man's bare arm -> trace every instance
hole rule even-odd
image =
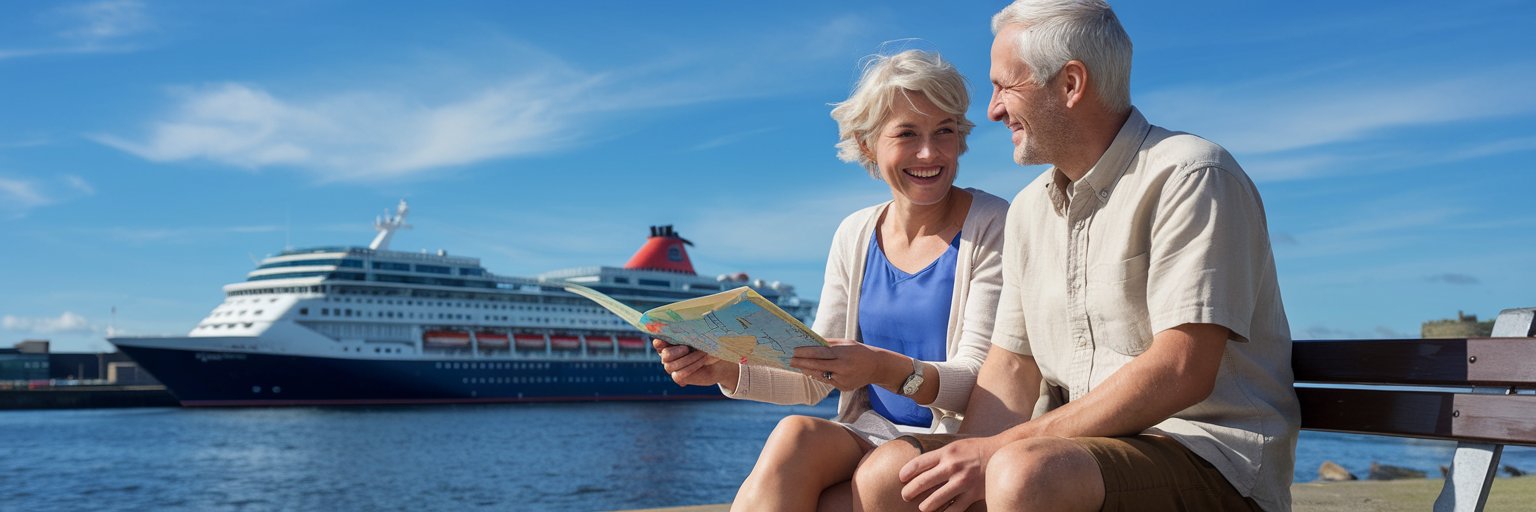
[[[965,420],[958,429],[961,434],[991,436],[1029,420],[1040,394],[1041,373],[1032,356],[1018,354],[995,345],[990,348],[980,370],[965,411]]]
[[[1075,437],[1105,437],[1134,435],[1205,399],[1212,393],[1230,331],[1224,327],[1212,324],[1185,324],[1157,333],[1147,351],[1133,359],[1091,392],[1034,420],[1012,428],[1000,435],[1010,441],[1038,436]]]

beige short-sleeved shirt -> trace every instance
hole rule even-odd
[[[1155,333],[1187,323],[1219,324],[1232,331],[1211,396],[1148,430],[1168,435],[1216,467],[1241,492],[1268,510],[1288,510],[1299,418],[1291,367],[1291,339],[1281,300],[1262,202],[1253,184],[1224,148],[1198,137],[1153,126],[1134,108],[1109,149],[1083,178],[1073,183],[1052,167],[1020,192],[1011,205],[1006,226],[1003,287],[992,343],[1014,352],[1033,356],[1051,390],[1036,415],[1086,394],[1150,346]]]

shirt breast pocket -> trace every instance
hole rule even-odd
[[[1084,298],[1093,338],[1096,344],[1107,347],[1120,354],[1135,356],[1144,352],[1151,343],[1150,319],[1147,307],[1148,253],[1143,253],[1120,261],[1091,266],[1087,275],[1087,290]]]

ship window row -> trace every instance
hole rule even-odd
[[[230,292],[228,296],[239,296],[269,294],[308,293],[318,293],[322,292],[322,286],[300,286],[298,287],[279,287],[245,290]]]
[[[353,268],[363,268],[363,261],[355,259],[307,259],[305,260],[294,260],[290,261],[266,263],[259,266],[258,269],[279,268],[301,266],[333,266]]]
[[[360,299],[354,300],[343,297],[328,297],[327,301],[370,304],[416,306],[439,307],[446,307],[460,309],[516,310],[577,313],[590,313],[606,311],[596,306],[580,306],[570,307],[566,306],[530,305],[509,305],[468,302],[453,302],[412,300]]]
[[[244,316],[250,311],[246,310],[240,310],[237,312],[233,310],[226,310],[224,311],[217,311],[210,316],[212,317],[237,316]],[[254,311],[254,315],[258,316],[263,314],[264,310],[259,309]]]
[[[225,324],[221,323],[217,324],[208,324],[200,325],[195,329],[200,330],[233,329],[242,327],[247,328],[253,327],[253,322],[245,322],[241,323],[229,323]]]
[[[550,364],[542,362],[436,362],[436,369],[468,369],[491,370],[546,370],[550,368]],[[617,364],[612,367],[616,368]]]
[[[461,378],[461,383],[466,384],[525,384],[548,383],[616,383],[631,382],[630,378],[619,376],[605,376],[601,377],[591,376],[567,377],[539,376],[514,376],[510,377],[467,377]],[[660,382],[668,379],[662,377],[652,376],[646,376],[633,379],[643,382]]]
[[[356,317],[363,318],[459,320],[473,320],[471,315],[455,313],[425,313],[394,311],[384,311],[380,312],[359,310],[347,308],[321,308],[318,316]],[[592,319],[563,319],[548,317],[515,317],[508,315],[483,315],[479,320],[486,321],[493,321],[510,322],[516,320],[521,321],[550,323],[563,322],[587,325],[622,325],[623,321],[604,318],[600,320]],[[301,308],[298,314],[306,316],[309,314],[308,308]]]

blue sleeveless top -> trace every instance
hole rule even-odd
[[[958,233],[943,253],[925,268],[910,275],[891,264],[879,245],[878,236],[872,235],[867,253],[858,309],[860,335],[864,343],[904,354],[922,361],[943,361],[947,359],[946,342],[960,238]],[[869,385],[868,394],[872,409],[895,424],[925,427],[931,425],[932,413],[928,408],[917,404],[914,400],[876,385]]]

